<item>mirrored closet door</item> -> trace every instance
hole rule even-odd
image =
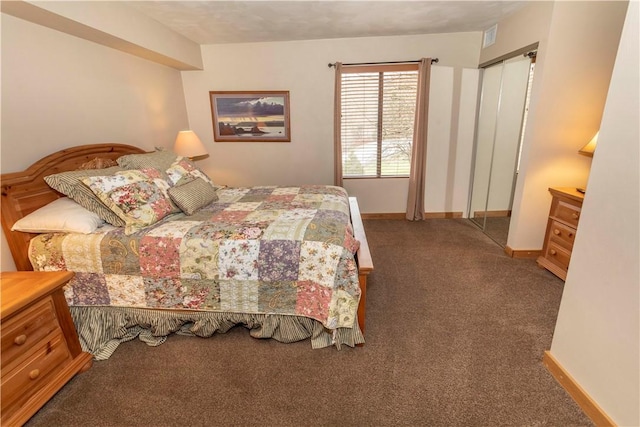
[[[535,60],[535,52],[530,52],[507,59],[483,68],[475,144],[474,165],[468,216],[478,226],[490,237],[502,246],[506,246],[515,185],[518,171],[521,143],[524,133],[529,96]]]

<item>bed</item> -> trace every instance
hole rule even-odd
[[[373,266],[357,202],[340,187],[327,186],[216,188],[215,200],[191,212],[181,205],[150,225],[118,227],[106,223],[90,233],[33,233],[11,230],[15,223],[35,211],[65,196],[45,182],[46,177],[77,169],[96,159],[110,161],[149,154],[139,148],[122,144],[95,144],[73,147],[48,155],[22,172],[1,174],[2,228],[18,270],[68,270],[77,273],[64,291],[83,349],[99,360],[107,359],[122,342],[137,338],[151,345],[161,345],[171,333],[208,337],[226,332],[238,324],[247,327],[254,338],[272,338],[285,343],[309,339],[313,348],[355,346],[364,344],[365,307],[367,278]],[[168,168],[161,178],[169,182]],[[91,189],[97,179],[90,178]]]

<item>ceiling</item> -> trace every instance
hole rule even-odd
[[[287,1],[126,1],[125,3],[197,43],[208,44],[258,42],[402,35],[480,31],[484,31],[508,15],[523,7],[527,1],[507,1],[487,0],[465,1],[456,0],[442,1],[365,1],[361,0],[341,1],[317,1],[309,0]]]

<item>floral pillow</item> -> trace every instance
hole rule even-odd
[[[110,167],[112,168],[70,171],[49,175],[44,177],[45,182],[53,189],[69,197],[86,209],[97,214],[103,220],[115,226],[121,227],[125,225],[121,218],[116,215],[81,181],[87,177],[112,175],[125,169],[118,167]]]
[[[171,213],[177,211],[177,207],[173,204],[168,194],[169,184],[161,176],[158,170],[149,168],[140,170],[126,170],[110,176],[96,176],[84,178],[82,182],[87,185],[96,196],[119,217],[125,222],[125,234],[131,234],[143,228],[156,223]]]
[[[167,177],[171,186],[182,185],[198,178],[200,178],[210,185],[215,189],[217,189],[215,185],[210,178],[191,161],[182,157],[178,157],[174,163],[166,170]]]

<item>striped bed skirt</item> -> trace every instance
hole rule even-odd
[[[289,315],[232,313],[221,312],[186,311],[98,306],[71,306],[70,310],[83,350],[93,355],[95,360],[106,360],[113,354],[119,344],[137,338],[151,346],[158,346],[165,342],[168,336],[173,333],[202,337],[210,337],[217,333],[225,333],[238,324],[250,329],[250,335],[255,338],[271,338],[284,343],[296,342],[309,338],[313,349],[335,346],[339,350],[342,344],[352,347],[364,343],[364,337],[357,323],[351,328],[326,329],[320,322],[306,317]]]

